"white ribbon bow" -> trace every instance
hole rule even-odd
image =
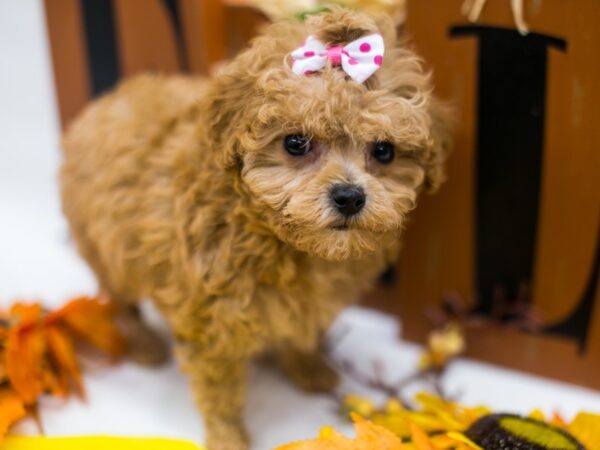
[[[309,36],[303,45],[290,54],[293,60],[292,69],[296,75],[310,75],[321,70],[326,67],[328,60],[334,66],[340,66],[355,81],[361,84],[365,81],[379,69],[383,61],[384,49],[384,42],[381,34],[374,34],[357,39],[344,46],[337,46],[327,47],[313,36]]]

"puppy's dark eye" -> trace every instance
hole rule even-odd
[[[385,141],[377,141],[373,146],[373,150],[372,154],[375,160],[376,160],[382,164],[388,164],[392,162],[395,156],[395,149],[393,144],[389,142]]]
[[[295,156],[302,156],[306,154],[311,151],[312,147],[311,141],[308,137],[301,135],[289,135],[284,138],[284,148],[290,155]]]

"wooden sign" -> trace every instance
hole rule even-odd
[[[532,32],[523,36],[515,28],[509,1],[488,0],[479,23],[469,24],[461,13],[461,0],[414,0],[408,4],[407,30],[415,47],[433,69],[439,95],[454,102],[457,113],[456,146],[448,165],[448,181],[436,196],[423,198],[407,228],[405,246],[394,282],[370,296],[370,302],[402,317],[406,337],[422,341],[432,326],[432,312],[451,307],[443,298],[459,298],[469,305],[464,318],[468,326],[469,356],[593,387],[600,388],[600,293],[598,287],[600,264],[600,127],[599,90],[600,2],[584,0],[575,3],[556,0],[525,1],[525,18]]]
[[[78,113],[89,99],[100,94],[113,87],[121,78],[147,71],[166,73],[183,73],[207,74],[213,65],[231,56],[244,45],[266,19],[253,9],[239,7],[227,7],[222,0],[45,0],[45,5],[57,94],[63,127]]]
[[[600,303],[598,285],[600,258],[600,90],[599,86],[600,1],[524,0],[524,14],[532,33],[525,36],[517,32],[508,0],[487,0],[480,22],[472,25],[460,14],[462,0],[411,0],[408,5],[407,28],[412,43],[433,68],[439,96],[453,101],[457,112],[456,147],[448,162],[448,181],[436,196],[423,198],[406,230],[405,246],[394,280],[369,297],[369,303],[401,316],[408,339],[423,340],[432,326],[432,312],[449,308],[448,295],[469,305],[463,320],[468,323],[469,355],[497,363],[600,388]],[[265,17],[247,8],[228,8],[219,0],[45,0],[61,119],[65,126],[90,98],[108,90],[122,77],[143,71],[207,73],[211,65],[231,56],[253,36]]]

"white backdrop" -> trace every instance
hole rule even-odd
[[[56,183],[56,171],[60,160],[58,123],[43,12],[42,0],[0,0],[0,306],[6,306],[16,299],[41,299],[49,306],[56,306],[71,296],[96,291],[93,276],[78,257],[69,241],[67,227],[61,216]],[[42,402],[41,417],[48,435],[113,434],[117,435],[179,437],[201,442],[203,435],[201,421],[190,398],[185,381],[173,364],[158,370],[143,369],[126,363],[114,368],[86,374],[87,403],[75,399],[64,402],[46,399]],[[600,394],[595,392],[470,361],[464,359],[452,367],[444,383],[449,392],[461,393],[460,400],[468,404],[484,403],[496,409],[525,413],[536,406],[548,412],[557,409],[569,418],[580,409],[600,412]],[[326,396],[307,396],[298,392],[278,374],[263,368],[254,368],[250,382],[250,396],[246,414],[255,450],[267,450],[287,441],[314,436],[322,425],[331,424],[350,434],[352,428],[337,416],[334,402]],[[415,367],[419,350],[417,346],[396,341],[396,324],[391,319],[354,308],[336,326],[350,326],[351,331],[339,345],[338,353],[352,358],[360,368],[368,372],[373,360],[384,360],[389,378],[395,378]],[[17,426],[16,433],[35,433],[35,428],[30,421]],[[345,379],[342,389],[349,390],[358,389]]]

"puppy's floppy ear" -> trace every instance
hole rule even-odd
[[[264,34],[254,39],[249,48],[240,54],[215,76],[207,96],[211,139],[220,150],[223,166],[228,170],[239,166],[241,159],[240,137],[255,118],[255,114],[264,102],[264,98],[260,92],[259,80],[269,78],[265,76],[290,71],[285,64],[285,57],[292,49],[289,45],[298,45],[307,35],[302,31],[303,25],[295,21],[283,21],[266,27]]]
[[[444,167],[446,158],[452,147],[452,131],[454,127],[454,115],[451,107],[438,99],[432,94],[431,75],[426,69],[423,60],[407,45],[405,36],[396,34],[397,30],[384,18],[378,23],[386,40],[386,53],[384,65],[373,77],[372,85],[374,89],[379,88],[387,90],[404,99],[413,109],[416,115],[427,118],[421,121],[423,130],[428,136],[423,163],[425,170],[425,178],[424,187],[427,192],[435,192],[445,180],[445,174]]]
[[[428,109],[431,121],[430,136],[430,142],[424,163],[425,171],[425,178],[424,187],[427,192],[434,193],[446,179],[445,174],[445,161],[452,147],[452,131],[454,127],[454,115],[453,110],[449,105],[442,102],[432,96],[430,100],[430,104]]]
[[[239,142],[237,138],[239,134],[245,110],[245,105],[253,88],[254,78],[241,69],[240,61],[233,62],[214,78],[207,97],[208,106],[209,134],[214,146],[220,152],[217,156],[225,169],[234,169],[239,163]]]

